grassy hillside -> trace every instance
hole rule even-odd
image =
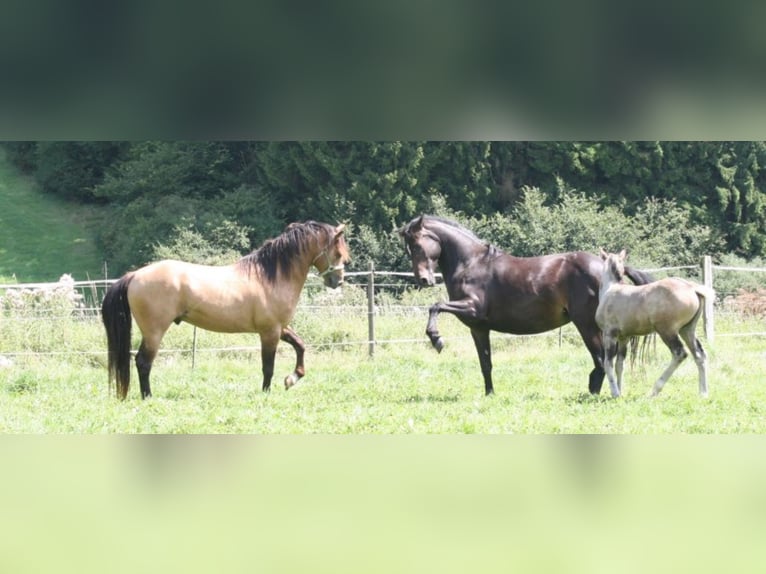
[[[8,282],[15,278],[18,282],[55,281],[64,273],[69,273],[78,281],[103,276],[103,263],[95,244],[89,223],[95,215],[93,208],[84,208],[39,193],[33,180],[21,174],[7,161],[4,151],[0,149],[0,282]]]

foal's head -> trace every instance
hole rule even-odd
[[[599,254],[604,262],[604,266],[602,274],[602,281],[617,282],[621,282],[625,274],[625,263],[627,255],[625,248],[616,254],[608,253],[601,249]]]

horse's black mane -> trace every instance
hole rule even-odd
[[[309,247],[313,238],[318,235],[325,235],[319,240],[324,244],[328,244],[333,237],[334,229],[331,225],[310,220],[302,223],[292,223],[288,225],[284,232],[275,238],[266,241],[256,250],[240,259],[237,265],[249,275],[254,274],[262,274],[265,279],[272,283],[276,281],[278,274],[289,269],[295,259],[305,252]]]
[[[486,246],[490,257],[496,256],[503,252],[500,249],[477,236],[474,232],[455,221],[440,216],[430,215],[422,215],[424,221],[433,221],[444,224],[457,230],[473,240]],[[418,217],[413,220],[404,227],[401,231],[402,235],[408,235],[411,233],[411,229],[420,218]]]

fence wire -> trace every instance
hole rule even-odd
[[[367,271],[346,273],[347,285],[355,290],[351,302],[344,301],[349,294],[326,293],[318,276],[310,274],[292,325],[300,332],[299,326],[310,331],[319,324],[325,331],[315,340],[306,340],[306,348],[312,350],[367,348],[371,354],[375,348],[396,345],[430,344],[424,332],[429,306],[439,299],[447,299],[443,284],[439,281],[436,290],[419,292],[412,281],[412,272]],[[100,319],[100,302],[109,286],[116,280],[74,281],[72,286],[82,298],[80,306],[69,312],[54,312],[39,310],[14,314],[0,306],[0,356],[13,357],[41,356],[60,357],[71,356],[106,357],[105,340]],[[171,336],[170,330],[159,353],[186,355],[220,353],[260,353],[260,344],[218,344],[213,336],[211,345],[197,343],[192,346],[182,336]],[[535,335],[520,336],[494,333],[493,340],[544,338],[577,339],[577,331],[569,325],[563,329]],[[715,316],[734,325],[743,315],[724,303],[737,293],[724,292],[715,306]],[[54,288],[61,283],[0,284],[0,298],[9,290],[41,290]],[[332,320],[340,316],[355,318],[359,324],[359,333],[339,333]],[[392,325],[380,323],[384,320],[393,320],[398,328],[403,320],[413,321],[413,337],[391,336]],[[721,337],[765,337],[766,330],[746,329],[741,331],[715,333]],[[712,266],[715,271],[739,273],[765,273],[766,269],[719,266]],[[470,336],[461,325],[458,333],[442,335],[447,342],[473,342]],[[701,270],[701,266],[678,266],[645,270],[652,273],[670,273],[681,270]],[[401,302],[404,297],[414,293],[430,302]],[[372,276],[374,283],[373,301],[368,301],[369,293],[364,292]],[[368,333],[367,324],[373,318],[377,323],[371,337]],[[45,348],[44,340],[52,335],[54,339],[48,345],[59,345],[58,349]],[[79,334],[81,349],[69,340]]]

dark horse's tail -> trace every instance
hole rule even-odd
[[[645,362],[647,357],[647,350],[650,342],[656,343],[655,334],[653,333],[643,336],[635,336],[630,338],[629,344],[631,352],[630,357],[631,365],[633,365],[637,357],[641,363]],[[634,285],[645,285],[656,281],[653,276],[646,272],[626,266],[625,273]]]
[[[631,267],[625,266],[625,272],[629,279],[636,285],[643,285],[654,282],[655,278],[648,273]]]
[[[127,296],[128,287],[133,277],[133,274],[126,274],[109,288],[102,303],[102,319],[106,330],[108,346],[108,375],[110,388],[113,378],[115,381],[117,398],[125,399],[129,388],[130,381],[131,363],[130,359],[132,322],[131,312]]]

